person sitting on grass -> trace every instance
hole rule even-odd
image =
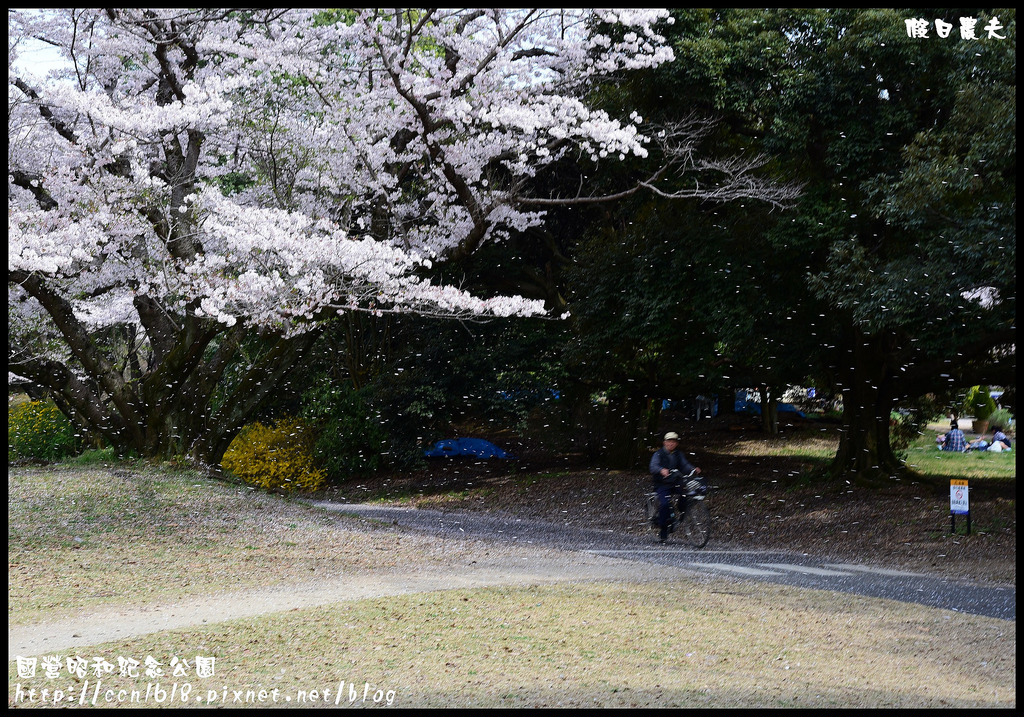
[[[946,438],[942,446],[942,451],[949,451],[962,452],[966,450],[967,446],[967,442],[963,432],[958,428],[958,421],[954,419],[951,423],[951,430],[946,434]]]
[[[992,441],[988,448],[989,451],[994,452],[998,452],[1009,451],[1011,443],[1010,440],[1002,430],[999,427],[995,428]]]
[[[973,441],[969,442],[965,450],[972,451],[984,451],[989,448],[990,444],[985,438],[984,434],[983,434]]]

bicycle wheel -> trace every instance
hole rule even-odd
[[[683,534],[686,541],[695,548],[702,548],[708,543],[711,531],[711,520],[709,508],[704,500],[690,500],[683,521]]]
[[[659,513],[657,493],[648,493],[645,497],[645,509],[648,524],[656,533],[659,529],[658,511]]]

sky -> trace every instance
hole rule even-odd
[[[28,39],[19,44],[18,52],[19,56],[14,66],[22,76],[28,75],[39,78],[43,77],[47,71],[61,65],[67,65],[66,61],[60,57],[56,48],[38,41]]]
[[[42,78],[49,70],[62,65],[66,66],[67,62],[61,58],[57,49],[51,45],[29,38],[24,38],[18,42],[18,59],[14,64],[14,68],[22,78],[29,77]],[[25,12],[30,15],[43,11],[30,11]]]

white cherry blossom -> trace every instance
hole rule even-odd
[[[647,142],[635,118],[616,118],[586,105],[586,90],[610,73],[655,66],[673,57],[655,28],[666,10],[512,9],[356,10],[76,8],[9,12],[9,362],[13,374],[30,378],[60,396],[69,413],[116,444],[151,453],[171,450],[176,440],[188,451],[216,459],[249,411],[313,342],[323,321],[347,311],[415,312],[441,316],[526,316],[544,313],[543,303],[518,297],[480,297],[428,280],[430,267],[544,222],[544,208],[531,204],[531,178],[573,149],[591,157],[645,155]],[[246,393],[239,387],[212,414],[211,387],[246,332],[279,337],[281,359],[260,369],[267,379]],[[18,54],[32,37],[60,51],[66,63],[39,80],[19,72]]]

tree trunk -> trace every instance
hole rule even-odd
[[[588,461],[595,461],[601,456],[603,448],[603,413],[598,412],[592,400],[592,388],[582,382],[571,381],[562,387],[561,403],[564,411],[563,415],[565,434],[568,438],[568,443],[558,445],[558,449],[566,452],[581,451]]]
[[[718,395],[718,410],[717,415],[722,416],[730,415],[735,415],[735,390],[731,388],[724,388]]]
[[[647,422],[647,399],[629,394],[609,399],[606,415],[606,432],[607,440],[604,454],[608,467],[630,470],[638,465],[643,441],[641,433]]]
[[[890,442],[890,428],[891,414],[897,400],[885,346],[891,338],[885,335],[867,337],[858,332],[847,350],[849,360],[842,370],[843,374],[842,390],[843,400],[842,428],[839,448],[831,466],[832,475],[843,476],[861,486],[877,487],[905,474],[906,468],[893,452]]]
[[[645,437],[655,436],[658,431],[658,426],[661,414],[662,404],[662,399],[648,399],[645,412]]]
[[[192,453],[199,460],[204,460],[210,465],[218,465],[231,442],[266,399],[282,387],[292,371],[303,362],[323,331],[319,328],[292,338],[279,338],[270,350],[254,365],[221,407],[212,416],[206,431],[193,443]]]
[[[761,397],[761,416],[762,428],[766,434],[774,436],[779,434],[778,412],[777,397],[778,391],[773,389],[773,387],[768,385],[761,385],[759,389]]]
[[[11,370],[46,388],[59,408],[76,424],[102,437],[119,452],[160,459],[188,456],[205,467],[218,465],[229,443],[267,397],[277,391],[293,368],[304,359],[322,331],[318,328],[293,338],[269,337],[262,355],[222,401],[218,396],[226,366],[236,359],[238,346],[248,331],[241,323],[230,329],[212,320],[175,316],[146,296],[135,301],[142,321],[151,337],[153,355],[138,379],[126,381],[119,367],[131,362],[130,355],[114,356],[109,352],[125,349],[124,342],[102,345],[76,318],[68,303],[35,277],[24,275],[21,282],[58,320],[54,321],[72,350],[76,365],[30,357],[9,363]]]

